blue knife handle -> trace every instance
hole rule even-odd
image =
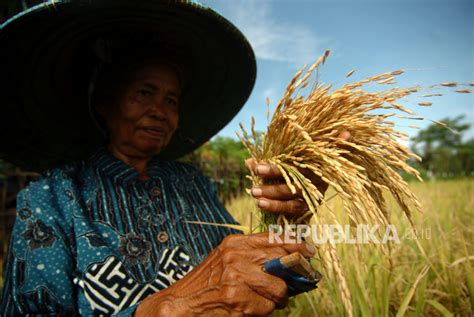
[[[290,297],[301,293],[310,291],[317,288],[317,284],[321,278],[321,274],[317,273],[315,279],[308,278],[284,266],[281,262],[279,258],[271,260],[264,263],[263,267],[264,271],[268,273],[278,277],[284,280],[288,287],[288,296]]]

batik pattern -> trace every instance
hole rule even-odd
[[[61,314],[90,316],[115,314],[121,316],[130,316],[139,302],[149,295],[171,285],[184,276],[204,259],[220,242],[224,237],[234,231],[226,228],[192,223],[196,221],[214,223],[236,223],[219,201],[214,187],[208,178],[203,176],[197,168],[186,164],[154,158],[149,162],[148,170],[149,180],[140,181],[135,170],[110,154],[105,147],[101,147],[87,160],[79,161],[45,172],[39,180],[32,183],[17,195],[17,217],[12,235],[4,287],[4,294],[0,308],[3,316]]]

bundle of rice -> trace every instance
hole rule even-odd
[[[398,117],[418,120],[423,118],[411,116],[415,113],[400,104],[399,100],[421,90],[418,86],[404,89],[377,85],[394,84],[396,76],[401,75],[403,70],[387,72],[331,90],[332,86],[319,83],[317,77],[306,97],[299,93],[309,86],[314,72],[318,73],[320,65],[324,64],[330,52],[326,51],[311,67],[305,66],[295,74],[278,104],[266,131],[260,138],[255,131],[253,117],[251,136],[241,124],[243,135],[238,134],[254,160],[267,162],[277,165],[293,194],[299,188],[309,208],[307,212],[296,220],[261,212],[262,231],[268,224],[311,223],[317,226],[319,235],[324,234],[323,226],[328,216],[338,222],[331,208],[324,208],[325,216],[321,213],[329,198],[310,180],[318,178],[328,184],[343,201],[345,211],[352,225],[361,224],[378,224],[386,227],[390,222],[390,215],[383,192],[388,191],[395,199],[413,227],[412,212],[422,207],[401,176],[400,171],[413,175],[421,181],[419,172],[406,163],[410,158],[421,159],[398,141],[409,136],[394,129],[396,125],[388,120],[400,111],[409,115]],[[351,298],[338,258],[335,245],[331,242],[317,245],[319,259],[327,276],[337,277],[341,297],[348,314],[352,315]],[[251,178],[254,185],[260,185],[263,180],[252,173]],[[338,137],[342,131],[349,131],[352,137],[347,140]],[[369,86],[373,91],[374,87],[385,87],[374,93],[362,89]],[[395,113],[385,113],[391,108]],[[345,76],[352,76],[353,70]],[[430,106],[427,102],[420,106]]]

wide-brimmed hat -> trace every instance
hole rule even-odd
[[[0,105],[0,157],[20,167],[34,171],[40,171],[67,162],[87,157],[102,139],[91,118],[88,109],[90,82],[99,60],[106,58],[97,52],[97,43],[111,37],[116,38],[118,34],[137,34],[154,34],[153,41],[162,43],[183,56],[190,67],[187,71],[187,89],[180,103],[180,125],[168,146],[160,155],[165,158],[174,159],[190,152],[211,138],[235,116],[248,98],[255,82],[256,70],[255,56],[249,43],[235,26],[211,9],[191,1],[147,0],[64,0],[44,3],[33,7],[11,18],[0,27]]]

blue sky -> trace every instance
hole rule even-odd
[[[266,109],[265,98],[270,97],[273,106],[280,98],[288,82],[299,68],[306,63],[310,64],[327,49],[331,49],[332,55],[322,69],[320,81],[327,83],[344,83],[345,74],[352,69],[356,70],[351,81],[388,71],[400,69],[415,69],[398,78],[399,86],[411,86],[415,83],[425,87],[442,82],[453,81],[461,83],[474,83],[473,35],[474,31],[474,1],[448,0],[312,0],[201,0],[200,2],[214,9],[232,22],[247,36],[255,51],[257,58],[257,82],[249,99],[241,111],[218,135],[235,137],[239,122],[249,127],[252,114],[256,117],[257,129],[263,131],[266,126]],[[468,122],[474,123],[474,94],[460,94],[448,89],[442,89],[444,96],[419,99],[412,98],[401,103],[410,107],[422,116],[436,120],[464,114]],[[395,124],[406,125],[415,124],[422,127],[429,125],[429,121],[410,121],[401,119]],[[400,125],[399,130],[415,136],[417,131]],[[428,107],[415,106],[419,101],[432,101],[434,106]],[[474,137],[472,128],[465,137]]]

